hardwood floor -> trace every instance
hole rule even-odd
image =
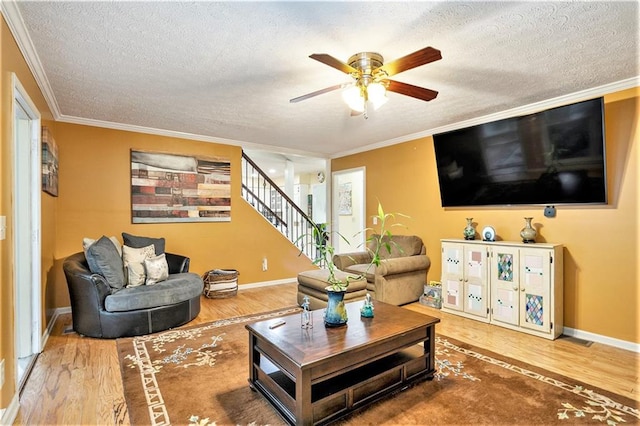
[[[82,337],[70,331],[71,315],[67,314],[59,317],[43,352],[39,357],[21,396],[19,412],[15,424],[28,425],[129,424],[123,393],[115,341]],[[640,354],[596,343],[587,346],[566,338],[550,341],[448,314],[414,303],[405,308],[442,318],[436,329],[438,333],[547,369],[640,401]],[[190,325],[231,317],[251,314],[293,305],[296,299],[296,284],[292,283],[277,286],[257,288],[239,291],[237,296],[227,299],[202,299],[201,313]]]

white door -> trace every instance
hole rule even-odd
[[[509,247],[494,247],[492,252],[490,285],[492,293],[492,320],[514,325],[518,325],[519,321],[519,295],[520,289],[519,282],[519,252],[517,248]]]
[[[364,230],[366,226],[365,213],[365,168],[356,168],[332,173],[332,197],[333,215],[331,240],[336,253],[345,253],[364,250],[366,237]]]
[[[545,333],[551,332],[551,321],[552,315],[550,299],[551,295],[550,293],[551,283],[550,279],[551,263],[551,252],[548,250],[536,249],[520,249],[520,326]]]
[[[486,247],[472,245],[464,247],[464,292],[465,304],[464,311],[471,314],[479,316],[486,319],[488,317],[487,304],[488,300],[487,287],[487,251]]]
[[[464,290],[463,282],[464,280],[464,246],[460,244],[442,242],[442,275],[441,280],[443,288],[443,294],[442,298],[443,307],[460,311],[464,310],[463,296]]]
[[[16,384],[19,390],[23,385],[25,378],[35,359],[35,355],[40,352],[40,302],[41,298],[40,247],[40,195],[41,191],[40,140],[40,115],[14,74],[13,79],[14,98],[13,105],[14,128],[13,163],[13,193],[14,197],[13,220],[13,229],[15,301],[14,300],[16,363]]]

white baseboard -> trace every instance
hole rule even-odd
[[[53,328],[51,324],[54,324],[58,317],[64,314],[71,314],[71,308],[72,307],[68,306],[66,307],[56,308],[53,314],[52,319],[48,328],[49,329]],[[48,330],[49,332],[52,330]]]
[[[568,336],[599,343],[625,350],[640,353],[640,344],[597,334],[567,327],[564,327],[563,334]],[[290,283],[296,281],[295,276],[294,278],[275,280],[239,285],[238,290],[246,290],[254,288],[264,287]],[[71,313],[71,307],[56,308],[54,314],[49,324],[45,333],[46,338],[43,338],[43,348],[50,333],[58,317],[63,314]]]
[[[56,322],[61,315],[66,314],[71,314],[71,307],[70,306],[66,307],[63,307],[55,309],[52,316],[43,336],[42,343],[42,350],[43,350],[50,335]]]
[[[13,425],[17,417],[20,408],[19,403],[19,398],[18,394],[15,394],[12,399],[9,405],[6,409],[0,409],[0,425]]]
[[[635,343],[593,333],[567,327],[564,327],[563,334],[572,337],[595,342],[630,351],[640,353],[640,344]],[[271,286],[296,282],[297,278],[293,277],[293,278],[261,282],[239,285],[238,288],[239,291],[255,288]]]
[[[610,337],[593,333],[571,328],[568,327],[564,327],[563,334],[568,336],[603,344],[630,351],[640,353],[640,344]]]
[[[48,325],[43,336],[42,348],[44,348],[47,340],[49,336],[52,331],[55,324],[59,317],[64,314],[71,314],[71,306],[56,308]],[[239,285],[237,290],[245,290],[255,288],[271,286],[290,283],[295,282],[297,278],[292,278],[288,279],[284,279],[252,283],[248,284]]]
[[[19,401],[19,395],[15,394],[9,406],[5,409],[0,409],[0,425],[12,425],[17,417],[20,408]],[[59,316],[66,313],[71,313],[71,307],[64,307],[62,308],[56,308],[49,323],[42,336],[40,352],[44,350],[49,337]]]
[[[271,286],[296,282],[297,278],[293,278],[276,280],[260,282],[239,285],[237,290],[243,290],[255,288]]]

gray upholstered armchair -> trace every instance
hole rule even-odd
[[[333,261],[337,268],[346,272],[365,275],[367,280],[367,289],[374,299],[396,305],[407,304],[418,300],[422,294],[430,265],[430,260],[426,253],[426,249],[420,237],[416,236],[392,235],[390,241],[391,253],[384,246],[379,252],[379,256],[383,259],[380,266],[371,265],[372,255],[377,239],[373,238],[368,244],[368,250],[359,252],[339,254],[334,255]],[[384,237],[383,241],[389,241],[389,237]]]
[[[197,274],[189,272],[189,257],[164,252],[164,239],[157,239],[138,237],[123,233],[123,239],[129,248],[140,248],[153,244],[156,250],[162,254],[167,267],[167,274],[157,281],[125,286],[124,264],[115,242],[104,236],[90,245],[86,252],[79,252],[68,256],[62,264],[69,290],[74,331],[85,336],[101,338],[115,338],[153,333],[182,325],[194,319],[200,311],[200,300],[203,289],[203,279]],[[152,267],[156,260],[147,265]]]

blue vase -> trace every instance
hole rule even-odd
[[[347,312],[344,301],[344,296],[347,291],[336,291],[329,289],[327,289],[328,302],[324,317],[325,326],[334,327],[346,325],[348,319]]]

